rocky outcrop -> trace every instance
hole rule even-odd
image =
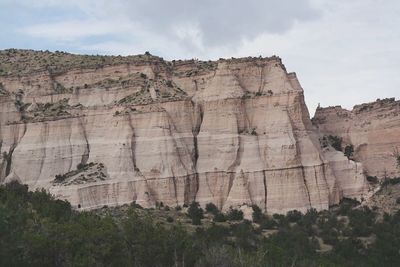
[[[68,200],[76,207],[88,209],[106,205],[117,205],[134,201],[145,207],[153,206],[158,201],[170,206],[181,205],[195,200],[204,205],[210,201],[223,209],[244,204],[256,204],[268,213],[283,213],[293,209],[304,211],[310,208],[325,209],[345,197],[362,198],[369,190],[360,166],[328,148],[322,149],[304,102],[303,91],[294,73],[287,73],[279,57],[261,58],[246,58],[205,62],[194,60],[170,62],[148,55],[112,59],[105,57],[91,61],[99,65],[77,65],[60,62],[63,56],[55,53],[59,67],[43,69],[36,63],[29,63],[33,71],[15,75],[19,62],[2,66],[8,70],[0,79],[6,93],[0,98],[1,182],[17,179],[29,185],[31,189],[44,187],[59,198]],[[17,59],[25,59],[33,55],[50,57],[45,52],[13,51]],[[68,62],[78,62],[73,56],[67,54]]]
[[[319,130],[322,135],[328,135],[337,136],[342,139],[342,146],[343,150],[347,146],[352,146],[354,151],[352,156],[355,161],[361,162],[364,170],[369,176],[378,176],[379,178],[390,177],[400,177],[400,171],[398,157],[400,160],[400,101],[390,98],[355,106],[352,111],[346,110],[339,106],[324,108],[318,108],[313,119],[313,123]]]

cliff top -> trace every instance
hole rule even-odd
[[[285,69],[280,58],[276,56],[266,57],[252,57],[234,58],[226,59],[222,58],[214,61],[203,61],[196,59],[167,61],[160,57],[152,55],[148,52],[144,54],[124,56],[104,55],[85,55],[75,54],[59,51],[51,52],[47,50],[43,51],[20,49],[8,49],[4,50],[0,50],[0,76],[5,76],[22,75],[42,71],[48,71],[55,74],[74,69],[89,68],[100,68],[105,66],[125,64],[140,65],[145,65],[152,64],[156,65],[160,64],[170,68],[185,67],[197,67],[214,69],[219,62],[240,63],[252,62],[259,63],[274,60],[280,63],[283,69]]]
[[[393,98],[378,99],[375,101],[370,102],[356,105],[350,110],[346,109],[339,105],[334,106],[322,107],[317,107],[316,114],[319,112],[320,113],[332,112],[337,111],[344,111],[353,113],[357,114],[366,111],[374,110],[376,109],[388,107],[400,106],[400,100],[396,100],[393,96]]]

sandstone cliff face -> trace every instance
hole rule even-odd
[[[149,55],[123,58],[122,62],[83,67],[69,66],[57,72],[35,66],[33,71],[17,75],[10,71],[0,79],[4,92],[0,99],[1,182],[17,179],[29,185],[31,189],[44,187],[59,198],[69,200],[74,206],[87,209],[107,205],[117,205],[134,201],[145,207],[153,206],[158,201],[170,206],[181,205],[195,200],[204,205],[211,201],[223,209],[244,204],[256,204],[268,213],[283,213],[293,209],[304,211],[310,208],[325,209],[345,197],[362,198],[369,191],[360,164],[348,160],[341,153],[321,148],[318,135],[312,125],[304,102],[303,91],[294,73],[287,73],[279,58],[249,58],[204,62],[192,60],[168,62]],[[6,65],[12,70],[16,66]]]
[[[393,98],[389,99],[379,100],[375,102],[355,106],[352,111],[345,110],[339,106],[324,108],[318,108],[312,121],[323,135],[332,135],[337,136],[343,139],[343,148],[347,145],[353,145],[354,149],[354,159],[362,164],[364,170],[368,175],[381,177],[396,177],[400,176],[400,170],[397,164],[397,156],[399,156],[400,146],[400,102]]]

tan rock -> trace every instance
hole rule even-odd
[[[15,108],[12,97],[1,99],[1,151],[9,154],[1,156],[1,181],[17,179],[34,189],[44,187],[59,198],[69,200],[73,206],[89,209],[106,205],[118,205],[134,201],[145,207],[151,207],[158,201],[170,206],[198,201],[203,205],[213,201],[221,210],[255,204],[268,213],[283,213],[295,209],[305,212],[308,208],[325,209],[345,197],[361,198],[368,190],[360,165],[321,149],[317,134],[311,123],[301,87],[294,73],[287,73],[279,57],[265,58],[248,58],[210,62],[191,61],[169,62],[160,60],[105,66],[100,68],[74,69],[58,74],[45,73],[27,74],[18,81],[15,77],[1,76],[0,80],[7,90],[14,92],[20,87],[25,92],[22,97],[23,103],[53,103],[68,98],[68,106],[56,105],[48,112],[39,111],[35,106],[24,112],[24,122],[20,120],[20,114]],[[107,179],[84,179],[80,182],[64,184],[54,183],[55,176],[76,170],[78,164],[90,162],[104,165]],[[64,92],[55,92],[54,81],[62,88]]]
[[[368,175],[381,177],[396,177],[400,176],[400,169],[397,165],[395,154],[400,150],[400,101],[393,98],[355,106],[352,111],[345,110],[339,106],[326,108],[318,108],[312,121],[318,128],[322,135],[333,135],[343,138],[343,148],[347,145],[354,145],[354,159],[359,162],[363,163],[362,168]]]

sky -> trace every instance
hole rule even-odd
[[[312,115],[318,104],[323,107],[337,105],[350,109],[355,105],[389,97],[400,98],[400,1],[395,0],[207,0],[23,0],[0,0],[0,49],[14,48],[59,51],[84,54],[130,55],[149,51],[168,60],[197,58],[203,60],[236,57],[279,55],[289,72],[296,72],[305,93],[306,102]]]

